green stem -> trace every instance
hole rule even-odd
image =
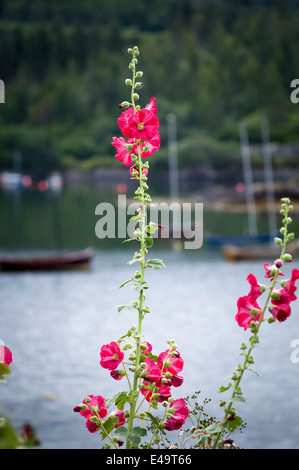
[[[242,366],[237,379],[236,379],[233,391],[223,419],[214,441],[213,448],[214,449],[216,448],[221,434],[225,426],[227,419],[232,412],[232,407],[233,401],[237,394],[244,372],[247,368],[252,351],[255,346],[256,341],[252,340],[250,347],[249,347]],[[272,292],[275,286],[279,272],[279,268],[274,275],[272,283],[270,287],[269,293],[267,298],[254,334],[253,338],[257,338],[257,336],[267,308],[270,301]],[[287,226],[285,223],[285,230],[280,257],[282,259],[285,252],[286,247],[287,243]]]
[[[131,432],[135,415],[135,411],[138,398],[138,394],[136,397],[138,386],[139,373],[138,375],[138,367],[140,363],[141,349],[140,350],[141,341],[143,313],[144,289],[140,289],[139,297],[138,314],[138,323],[136,351],[135,368],[134,378],[132,390],[132,402],[130,408],[130,413],[128,423],[128,431]],[[145,242],[146,228],[145,215],[145,206],[144,195],[143,180],[141,179],[142,169],[141,152],[139,146],[138,149],[139,173],[140,188],[141,190],[140,198],[141,204],[140,216],[141,230],[140,242],[141,244],[140,254],[141,253],[140,263],[141,267],[140,284],[144,283],[146,249]],[[130,443],[127,438],[127,448],[130,448]]]

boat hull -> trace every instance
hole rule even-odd
[[[84,269],[88,268],[92,259],[94,252],[91,248],[87,248],[87,249],[79,251],[59,254],[51,256],[19,257],[8,257],[0,259],[0,270],[5,271],[48,271],[55,270],[78,269]]]

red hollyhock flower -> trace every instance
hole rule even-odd
[[[146,109],[142,109],[131,115],[128,121],[128,125],[130,132],[130,136],[136,139],[144,141],[149,141],[157,136],[159,127],[159,121],[156,115],[152,112]]]
[[[0,364],[1,364],[7,367],[13,362],[12,354],[10,350],[6,346],[2,345],[0,345]],[[0,375],[3,375],[5,373],[0,373]]]
[[[155,383],[160,383],[161,379],[162,379],[160,366],[156,364],[153,359],[147,358],[146,358],[144,362],[146,366],[143,371],[145,376],[144,378],[150,382]]]
[[[236,321],[238,322],[239,326],[244,327],[244,331],[250,326],[251,321],[259,321],[261,316],[261,310],[256,300],[262,294],[262,290],[256,279],[254,275],[250,274],[249,275],[246,280],[251,284],[251,289],[248,295],[240,297],[237,302],[238,311],[235,317]],[[254,310],[259,310],[259,312],[256,316],[253,314]]]
[[[280,322],[282,322],[286,320],[290,315],[291,313],[291,309],[289,304],[287,303],[283,304],[281,304],[276,306],[271,309],[271,313],[272,313],[274,319],[276,319]]]
[[[177,350],[172,350],[172,351],[176,356],[177,357],[172,357],[169,349],[164,352],[160,353],[158,360],[158,363],[163,373],[169,372],[174,375],[177,375],[183,368],[184,362],[182,358],[181,359],[180,354]]]
[[[110,342],[112,343],[102,346],[100,353],[101,359],[100,363],[102,367],[109,370],[113,370],[117,368],[118,366],[122,361],[124,357],[124,354],[120,349],[117,343],[115,342]]]
[[[142,147],[142,155],[141,153],[142,158],[146,158],[150,156],[156,151],[158,151],[161,142],[160,139],[160,135],[158,134],[156,134],[152,139],[146,142],[145,143]]]
[[[152,391],[151,389],[147,388],[143,388],[142,387],[141,392],[145,397],[148,402],[150,402],[152,398],[153,393],[157,393],[161,396],[156,400],[161,403],[164,401],[167,401],[170,396],[171,398],[171,387],[166,385],[162,385],[157,387],[157,391]],[[147,384],[144,380],[143,384],[147,386]]]
[[[85,410],[81,410],[80,413],[83,416],[88,419],[89,418],[93,415],[94,415],[94,412],[91,407],[95,408],[98,413],[100,418],[104,418],[107,414],[107,411],[105,399],[101,396],[97,396],[89,395],[83,400],[83,402],[86,406]],[[90,399],[86,401],[86,398]]]
[[[117,152],[115,156],[118,160],[123,162],[126,166],[131,166],[133,162],[132,161],[132,154],[136,153],[138,152],[137,147],[133,139],[129,139],[128,142],[122,137],[119,138],[114,136],[112,144],[115,148]]]
[[[99,428],[99,427],[96,422],[90,421],[90,419],[87,419],[86,422],[86,426],[89,432],[92,433],[96,433]]]
[[[128,124],[129,119],[134,113],[134,109],[135,108],[131,107],[125,111],[121,114],[117,120],[117,122],[123,135],[126,137],[130,137],[131,135],[131,131]]]
[[[285,321],[289,317],[291,313],[290,303],[298,298],[297,297],[294,292],[298,289],[295,285],[296,280],[299,279],[299,269],[293,269],[292,271],[291,278],[286,282],[285,286],[280,289],[273,289],[273,293],[278,297],[271,300],[273,308],[270,310],[274,318],[281,322]]]
[[[173,413],[172,415],[169,419],[164,422],[165,426],[165,427],[168,431],[177,430],[181,428],[185,422],[187,417],[188,417],[189,411],[189,410],[185,403],[185,400],[181,398],[176,400],[171,404],[171,408],[169,410],[170,413],[173,409]]]
[[[268,263],[266,263],[265,262],[264,267],[266,271],[265,278],[269,278],[273,281],[274,276],[273,271],[274,267],[276,272],[277,266],[272,266]],[[284,276],[284,274],[280,272],[279,271],[279,275]]]
[[[152,345],[148,342],[144,341],[140,344],[142,344],[147,346],[147,349],[145,350],[142,349],[142,354],[146,355],[152,351]]]
[[[110,372],[110,376],[114,379],[118,381],[122,380],[124,376],[125,375],[122,375],[121,371],[115,369]]]
[[[177,387],[181,386],[184,380],[182,376],[177,375],[173,375],[171,379],[169,379],[171,383],[172,386]]]
[[[157,114],[157,107],[155,103],[156,99],[157,98],[152,97],[149,102],[148,105],[145,106],[145,110],[146,109],[154,113],[155,114]]]
[[[111,415],[118,417],[119,421],[115,428],[117,428],[124,425],[125,423],[125,416],[124,418],[125,412],[122,410],[116,409],[111,412]]]

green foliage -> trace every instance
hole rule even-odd
[[[115,104],[124,101],[123,86],[127,67],[124,51],[133,44],[137,44],[142,52],[142,68],[145,82],[143,104],[153,95],[157,98],[162,140],[159,162],[159,169],[167,164],[167,141],[166,114],[172,112],[178,117],[180,167],[199,165],[206,161],[217,168],[233,163],[239,156],[238,119],[245,118],[248,122],[250,141],[260,143],[260,115],[267,111],[271,127],[272,140],[288,143],[297,140],[298,114],[296,107],[290,100],[290,81],[296,77],[299,67],[297,49],[299,23],[297,5],[290,2],[200,2],[193,0],[172,0],[126,3],[120,0],[109,2],[102,0],[49,2],[16,0],[3,0],[0,4],[0,54],[2,58],[1,77],[5,82],[6,102],[1,108],[0,121],[0,168],[12,168],[12,152],[20,149],[23,154],[23,167],[27,169],[55,165],[65,168],[91,169],[99,165],[114,164],[111,136],[117,133],[116,119],[120,112]],[[153,159],[152,170],[158,169]]]

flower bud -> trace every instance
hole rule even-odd
[[[132,86],[132,80],[130,79],[126,79],[125,82],[126,85],[128,86]]]
[[[286,262],[291,262],[292,260],[292,255],[287,253],[283,255],[283,260]]]
[[[120,103],[118,107],[122,109],[126,109],[130,107],[130,103],[127,101],[122,101],[124,102]]]
[[[281,268],[283,263],[281,259],[277,259],[275,262],[275,266],[278,268]]]
[[[143,72],[141,71],[137,71],[136,74],[136,78],[141,78],[143,76]]]
[[[140,97],[138,97],[140,96],[136,93],[133,94],[133,99],[135,100],[139,100]]]
[[[141,82],[136,82],[135,87],[135,89],[139,89],[143,87],[144,84]]]

